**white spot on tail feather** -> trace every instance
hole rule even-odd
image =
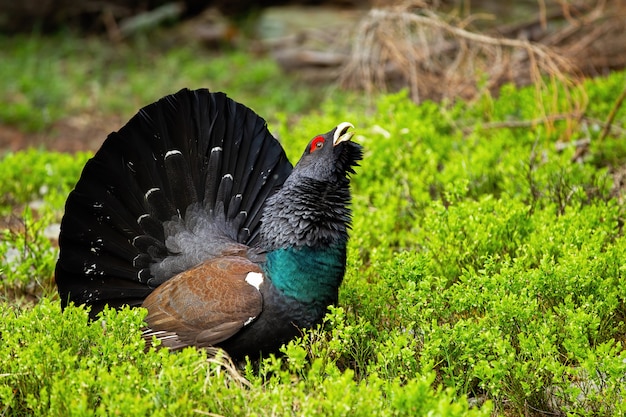
[[[182,155],[182,153],[178,150],[169,150],[165,155],[165,159],[166,159],[171,156],[176,155]]]
[[[263,274],[256,272],[249,272],[246,277],[245,280],[247,283],[253,286],[258,290],[260,289],[260,285],[263,283],[264,277],[263,279]]]
[[[145,196],[147,199],[150,195],[151,194],[155,192],[160,191],[160,188],[156,187],[150,189],[146,192]]]
[[[222,150],[222,148],[218,146],[219,147],[215,147],[211,149],[211,153],[216,152],[221,152]]]

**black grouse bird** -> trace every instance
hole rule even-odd
[[[299,334],[299,328],[308,328],[320,322],[328,306],[336,302],[345,270],[348,229],[351,221],[349,175],[362,157],[362,147],[351,141],[350,123],[342,123],[328,133],[313,137],[299,162],[293,168],[278,141],[269,133],[265,121],[250,109],[226,97],[223,93],[182,90],[145,107],[117,132],[112,133],[92,159],[88,161],[74,190],[69,194],[59,236],[60,254],[55,274],[63,309],[70,303],[89,305],[92,319],[106,306],[144,306],[147,310],[145,339],[159,338],[164,346],[175,349],[187,346],[222,347],[234,358],[276,351],[280,345]]]

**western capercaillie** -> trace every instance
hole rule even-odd
[[[280,143],[268,132],[265,121],[251,110],[219,93],[184,90],[141,109],[124,127],[110,135],[92,159],[86,163],[78,183],[67,199],[59,240],[60,254],[55,273],[62,306],[86,304],[93,319],[105,306],[144,306],[148,311],[144,336],[148,341],[157,336],[165,346],[175,349],[187,346],[222,346],[233,358],[273,351],[299,333],[299,329],[319,324],[329,305],[337,302],[338,289],[345,273],[346,247],[351,216],[349,176],[362,156],[361,146],[351,141],[350,123],[342,123],[329,132],[313,137],[295,168],[290,164]]]

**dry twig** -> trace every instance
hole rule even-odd
[[[476,94],[481,83],[492,91],[504,82],[528,79],[546,89],[544,77],[558,78],[562,82],[568,81],[563,74],[572,70],[568,61],[544,45],[533,43],[526,40],[497,37],[470,31],[428,9],[414,8],[411,1],[400,7],[387,9],[373,9],[361,23],[357,31],[352,54],[341,76],[343,86],[362,88],[370,92],[396,86],[408,86],[413,100],[452,98],[459,96],[469,98]]]
[[[608,134],[610,130],[618,110],[622,105],[626,97],[626,86],[616,101],[607,118],[600,136],[598,140],[603,141]]]

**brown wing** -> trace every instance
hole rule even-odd
[[[149,311],[146,318],[147,328],[144,332],[144,338],[149,342],[154,336],[162,341],[162,345],[175,349],[190,346],[206,347],[214,345],[232,336],[259,315],[262,309],[262,296],[258,289],[258,279],[262,277],[259,267],[244,257],[236,256],[225,256],[205,262],[192,269],[179,274],[155,289],[145,300],[142,305]]]

